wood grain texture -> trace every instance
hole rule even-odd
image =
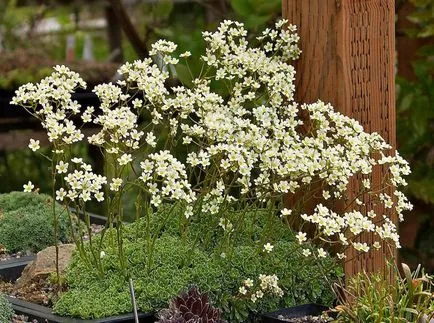
[[[321,100],[332,103],[337,110],[358,120],[367,132],[379,132],[385,140],[395,147],[396,138],[395,113],[395,87],[394,82],[395,66],[395,24],[394,0],[283,0],[283,15],[293,24],[297,25],[301,40],[302,56],[295,64],[297,72],[296,89],[296,101],[309,103]],[[354,253],[351,249],[347,250],[347,259],[353,259],[345,263],[345,272],[347,277],[363,270],[370,272],[380,270],[386,272],[386,263],[397,251],[384,247],[378,251],[360,255]],[[378,168],[373,172],[372,179],[373,185],[379,182],[386,169]],[[364,196],[364,201],[367,209],[373,209],[382,214],[388,212],[373,205],[368,196]],[[358,179],[354,178],[348,188],[348,193],[351,197],[358,189]],[[373,234],[364,234],[359,241],[373,242]],[[395,214],[388,214],[391,218],[395,218]]]

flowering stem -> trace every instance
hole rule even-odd
[[[59,263],[59,221],[58,217],[56,213],[56,166],[54,158],[51,160],[52,180],[52,212],[53,218],[54,238],[56,258],[55,260],[56,266],[56,280],[58,291],[62,290],[61,289],[61,281]]]

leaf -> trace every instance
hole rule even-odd
[[[404,308],[403,311],[417,315],[419,315],[419,312],[417,310],[410,308]]]
[[[426,38],[430,37],[434,35],[434,25],[432,24],[427,26],[426,26],[422,31],[418,33],[418,37],[422,38]]]
[[[402,112],[408,110],[411,106],[413,102],[414,93],[410,92],[411,93],[406,94],[401,100],[398,108],[400,112]]]
[[[411,271],[408,265],[404,263],[401,263],[401,265],[403,269],[404,274],[407,282],[407,284],[410,290],[413,291],[414,288],[412,282],[412,276]]]
[[[429,21],[431,17],[431,13],[428,11],[417,11],[415,12],[414,12],[408,16],[407,15],[407,19],[414,23],[418,24]]]

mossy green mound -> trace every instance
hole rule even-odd
[[[0,322],[11,322],[12,318],[14,312],[11,304],[6,298],[4,295],[0,294]]]
[[[288,229],[284,230],[289,238],[285,239],[281,230],[274,231],[280,236],[280,240],[274,242],[274,250],[270,253],[264,253],[258,242],[247,244],[247,238],[240,237],[240,243],[233,250],[231,255],[222,254],[218,251],[206,248],[202,242],[191,251],[191,242],[182,240],[172,229],[176,222],[169,224],[165,231],[157,240],[155,245],[152,270],[148,271],[145,266],[148,260],[146,238],[137,236],[137,232],[144,232],[145,220],[140,220],[125,227],[124,238],[124,249],[129,262],[128,274],[133,278],[138,307],[143,312],[154,312],[166,307],[169,301],[181,291],[192,285],[198,286],[201,291],[208,293],[215,306],[222,309],[225,317],[230,323],[247,322],[253,313],[261,313],[298,304],[313,302],[331,305],[334,296],[324,276],[333,282],[341,273],[341,268],[330,258],[319,261],[302,256],[299,244],[292,239],[293,233]],[[108,242],[113,232],[107,232],[104,241],[105,255],[103,259],[106,275],[105,279],[98,278],[96,272],[89,269],[76,253],[65,277],[69,288],[55,305],[55,310],[58,314],[86,318],[98,318],[132,311],[127,277],[122,276],[116,256],[116,246],[110,247]],[[283,297],[267,296],[252,303],[248,295],[240,295],[239,290],[245,279],[251,278],[257,286],[261,274],[278,276],[280,286],[284,292]],[[259,225],[254,231],[261,230]],[[252,234],[246,230],[246,235]]]
[[[9,252],[37,252],[55,243],[53,231],[53,201],[51,197],[44,194],[17,192],[12,192],[5,194],[0,194],[0,244]],[[58,215],[60,223],[60,232],[59,237],[62,242],[68,242],[68,230],[67,215],[63,207],[56,203],[56,214]]]

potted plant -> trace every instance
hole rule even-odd
[[[409,173],[408,165],[379,135],[366,133],[358,122],[335,111],[331,105],[321,102],[299,105],[294,100],[295,71],[290,62],[300,55],[296,28],[282,19],[273,30],[267,29],[257,39],[258,46],[250,45],[246,38],[246,31],[241,23],[224,21],[215,32],[203,32],[206,45],[201,74],[191,77],[189,84],[167,88],[166,82],[180,64],[188,70],[189,52],[176,53],[176,44],[163,40],[157,41],[150,52],[153,57],[120,66],[121,81],[96,86],[93,90],[100,100],[100,106],[83,108],[71,98],[74,91],[85,84],[78,74],[63,66],[56,66],[53,74],[39,83],[24,85],[17,91],[11,103],[22,106],[42,123],[51,142],[50,169],[53,181],[53,198],[61,203],[71,222],[71,234],[76,246],[76,252],[66,272],[54,275],[60,293],[53,310],[59,314],[87,318],[101,317],[131,311],[128,282],[133,280],[137,307],[145,312],[158,310],[182,290],[193,284],[211,296],[226,321],[243,322],[275,309],[308,302],[331,303],[333,297],[329,286],[342,274],[331,254],[343,260],[342,248],[353,248],[361,252],[373,252],[383,241],[399,245],[396,225],[372,210],[360,210],[364,195],[375,199],[386,208],[393,208],[400,215],[411,206],[396,187],[406,184],[402,176]],[[92,166],[73,153],[72,147],[85,139],[100,149],[105,160],[104,174],[93,173]],[[92,235],[86,205],[91,200],[105,203],[107,221],[101,233]],[[124,200],[132,195],[135,201],[135,222],[124,225]],[[356,199],[350,200],[345,193],[348,180],[358,175],[362,182]],[[101,130],[87,138],[72,120],[77,116]],[[371,184],[370,175],[380,165],[390,170],[378,187]],[[74,222],[70,206],[83,213],[88,240]],[[363,232],[376,232],[377,240],[370,245],[355,240]],[[59,220],[53,206],[54,240],[59,241]],[[346,209],[338,214],[332,210],[337,203],[346,203]],[[40,144],[33,139],[28,146],[36,152]],[[296,197],[295,204],[286,206],[288,195]],[[318,195],[314,209],[309,211],[306,207]],[[390,186],[395,189],[393,196],[386,193]],[[334,252],[325,246],[334,244]]]

